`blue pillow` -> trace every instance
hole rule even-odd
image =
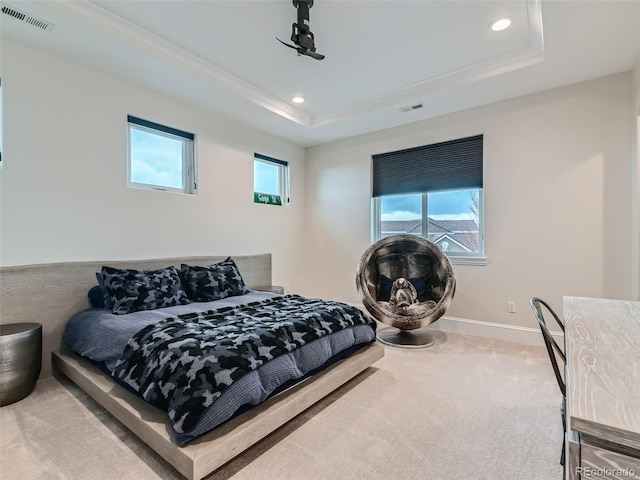
[[[104,296],[103,289],[100,285],[96,285],[90,289],[88,293],[88,296],[90,304],[93,308],[106,309]]]
[[[109,293],[106,288],[104,284],[104,280],[102,272],[96,272],[96,276],[100,290],[103,296],[103,304],[105,309],[113,309],[113,301],[112,301]],[[100,307],[95,307],[98,308]]]

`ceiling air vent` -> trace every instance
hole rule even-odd
[[[9,16],[17,20],[28,24],[41,30],[48,31],[52,31],[55,26],[53,23],[40,19],[20,10],[0,2],[1,10],[2,14]]]
[[[399,108],[399,111],[403,113],[405,113],[422,108],[423,108],[423,104],[421,103],[417,103],[419,104],[409,105],[411,106],[406,106]]]

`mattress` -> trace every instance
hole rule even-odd
[[[201,302],[123,315],[114,315],[107,310],[91,309],[77,314],[68,322],[63,339],[64,346],[98,365],[118,382],[154,405],[168,412],[177,445],[184,445],[201,435],[285,388],[365,345],[375,340],[375,322],[366,314],[354,307],[338,302],[330,302],[294,296],[282,296],[266,292],[251,291],[247,294],[211,302]],[[222,343],[229,343],[229,336],[223,332],[242,332],[246,325],[252,325],[247,331],[262,332],[269,328],[283,329],[282,324],[288,325],[287,309],[305,333],[287,332],[286,351],[244,372],[240,368],[231,382],[225,373],[229,368],[193,373],[194,365],[201,368],[205,361],[197,360],[186,362],[181,352],[165,370],[170,371],[170,378],[157,364],[167,362],[161,341],[154,352],[150,344],[140,345],[145,338],[162,338],[178,324],[182,330],[198,329],[200,338],[206,338],[217,358],[222,347],[208,336],[207,325],[217,330],[210,334]],[[184,415],[184,405],[176,407],[172,402],[190,389],[179,385],[190,375],[201,379],[223,378],[214,393],[199,391],[196,396],[208,396],[211,400]],[[161,394],[170,387],[180,395],[170,393],[166,398]],[[184,372],[173,372],[183,364],[187,364]],[[313,312],[319,308],[323,311],[321,318]],[[263,316],[266,326],[256,323]],[[307,325],[307,317],[318,317]],[[181,402],[188,403],[193,399],[183,398]],[[151,362],[143,366],[142,360]],[[185,342],[172,340],[173,344]],[[187,352],[195,351],[188,346]],[[248,346],[249,350],[260,348]],[[255,358],[265,359],[264,355]]]

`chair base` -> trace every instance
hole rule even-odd
[[[435,340],[432,335],[424,331],[414,330],[406,331],[390,327],[378,330],[377,337],[378,341],[386,345],[401,348],[411,348],[415,349],[428,347],[434,344]]]

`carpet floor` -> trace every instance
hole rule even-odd
[[[207,480],[330,480],[334,479],[391,480],[562,480],[562,468],[559,464],[562,436],[560,409],[561,398],[544,348],[435,331],[436,344],[428,349],[410,350],[386,347],[385,357],[368,370],[209,476]],[[0,408],[0,479],[41,480],[182,479],[181,475],[66,378],[49,378],[39,382],[35,392],[21,402]]]

